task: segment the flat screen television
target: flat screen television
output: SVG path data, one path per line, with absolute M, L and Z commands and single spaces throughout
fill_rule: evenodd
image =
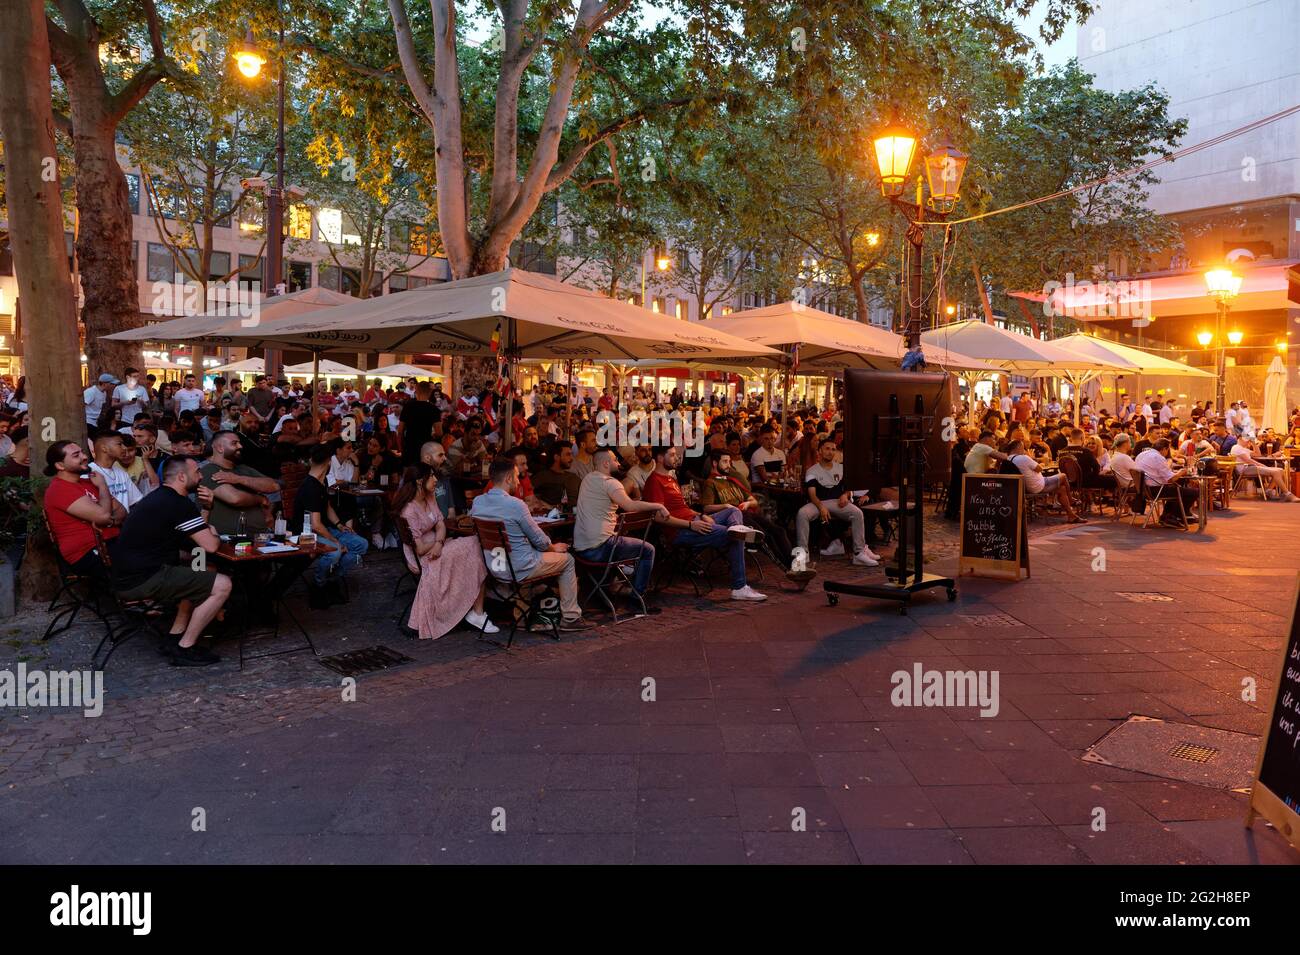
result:
M 843 407 L 845 428 L 844 475 L 847 488 L 876 490 L 898 486 L 901 451 L 893 415 L 916 415 L 918 407 L 925 425 L 920 446 L 924 449 L 926 483 L 950 480 L 952 447 L 955 443 L 956 417 L 959 410 L 956 377 L 947 373 L 880 371 L 869 369 L 845 369 Z

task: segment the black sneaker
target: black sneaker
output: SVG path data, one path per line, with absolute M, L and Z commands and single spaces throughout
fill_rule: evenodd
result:
M 177 666 L 190 666 L 195 667 L 211 665 L 220 662 L 220 657 L 196 643 L 193 647 L 182 647 L 177 645 L 171 650 L 172 665 Z

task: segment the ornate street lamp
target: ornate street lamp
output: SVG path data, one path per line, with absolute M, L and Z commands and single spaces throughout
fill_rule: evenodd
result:
M 1216 370 L 1217 375 L 1216 396 L 1216 411 L 1221 415 L 1225 413 L 1226 359 L 1226 350 L 1223 330 L 1231 301 L 1239 294 L 1243 279 L 1228 267 L 1208 270 L 1204 276 L 1208 292 L 1216 298 L 1216 332 L 1210 339 L 1217 343 Z M 1235 347 L 1242 339 L 1242 332 L 1235 331 L 1228 334 L 1228 339 Z M 1209 333 L 1201 333 L 1198 337 L 1204 347 L 1210 343 L 1202 339 Z
M 261 50 L 255 43 L 252 30 L 248 29 L 244 42 L 234 55 L 237 67 L 242 75 L 250 79 L 257 77 L 266 61 L 266 59 Z
M 921 366 L 924 361 L 920 348 L 923 303 L 922 282 L 922 255 L 927 207 L 922 201 L 920 176 L 916 181 L 916 202 L 908 202 L 902 198 L 917 146 L 916 136 L 894 123 L 875 138 L 874 144 L 882 194 L 907 217 L 909 223 L 905 236 L 911 248 L 908 275 L 908 311 L 905 330 L 905 341 L 908 352 L 902 365 L 906 369 Z M 945 138 L 924 160 L 930 191 L 928 209 L 931 221 L 943 221 L 954 209 L 959 199 L 961 182 L 969 158 Z

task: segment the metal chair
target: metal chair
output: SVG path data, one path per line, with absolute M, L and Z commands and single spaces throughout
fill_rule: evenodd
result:
M 598 596 L 612 615 L 614 624 L 620 623 L 619 614 L 608 588 L 620 581 L 627 586 L 632 597 L 640 607 L 640 613 L 632 616 L 644 616 L 648 613 L 643 597 L 631 587 L 638 567 L 645 556 L 643 549 L 636 557 L 617 559 L 611 554 L 609 559 L 602 561 L 591 561 L 574 554 L 575 564 L 584 574 L 592 589 L 584 606 L 584 610 Z M 654 521 L 650 513 L 624 513 L 619 515 L 613 536 L 628 538 L 645 542 Z
M 1137 486 L 1137 499 L 1142 502 L 1144 515 L 1143 530 L 1163 521 L 1165 505 L 1171 501 L 1176 502 L 1182 530 L 1189 530 L 1186 511 L 1177 485 L 1173 483 L 1152 486 L 1147 483 L 1143 472 L 1135 471 L 1135 479 Z
M 535 607 L 524 590 L 534 591 L 539 588 L 554 589 L 559 585 L 555 577 L 534 579 L 519 579 L 514 568 L 511 547 L 504 522 L 479 518 L 472 518 L 489 576 L 497 585 L 506 587 L 511 608 L 511 625 L 505 646 L 509 649 L 520 626 L 530 630 L 537 615 Z M 548 621 L 548 627 L 554 640 L 560 640 L 558 620 Z M 494 565 L 502 561 L 509 574 L 507 579 L 494 573 Z M 479 639 L 485 639 L 481 633 Z
M 93 652 L 91 664 L 93 669 L 104 669 L 116 649 L 141 630 L 148 630 L 162 641 L 167 640 L 167 634 L 159 629 L 157 623 L 170 608 L 162 602 L 151 598 L 129 601 L 120 598 L 111 584 L 104 582 L 104 595 L 110 606 L 109 612 L 101 614 L 107 631 Z M 95 529 L 96 549 L 107 575 L 107 581 L 112 581 L 112 557 L 97 527 Z M 100 659 L 99 655 L 106 642 L 109 646 L 108 652 Z M 113 623 L 112 617 L 121 617 L 120 625 Z

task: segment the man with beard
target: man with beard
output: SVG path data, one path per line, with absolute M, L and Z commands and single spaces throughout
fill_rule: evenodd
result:
M 105 543 L 115 538 L 127 511 L 112 495 L 102 475 L 91 470 L 88 454 L 75 442 L 64 440 L 55 443 L 47 449 L 45 475 L 52 478 L 44 493 L 44 509 L 51 534 L 64 560 L 77 575 L 89 577 L 106 577 L 107 571 L 97 550 L 96 527 Z
M 439 477 L 435 492 L 435 500 L 444 517 L 449 517 L 456 502 L 452 491 L 446 452 L 442 444 L 436 441 L 427 441 L 420 448 L 420 461 L 434 470 Z
M 652 449 L 646 445 L 636 445 L 635 450 L 635 463 L 628 468 L 623 482 L 625 490 L 632 499 L 640 500 L 646 481 L 656 468 Z
M 114 549 L 113 579 L 120 598 L 129 601 L 149 599 L 176 605 L 177 610 L 164 650 L 176 666 L 206 666 L 221 659 L 197 643 L 207 625 L 213 621 L 232 591 L 231 578 L 212 569 L 194 570 L 187 556 L 195 546 L 210 554 L 218 551 L 221 541 L 189 497 L 198 490 L 201 477 L 196 458 L 176 455 L 163 464 L 161 487 L 144 498 L 127 518 Z M 186 555 L 184 564 L 177 561 L 183 551 Z
M 278 482 L 242 462 L 241 437 L 229 431 L 220 433 L 213 438 L 211 455 L 201 468 L 201 486 L 213 490 L 214 500 L 209 520 L 220 534 L 232 535 L 237 533 L 242 515 L 245 533 L 251 534 L 268 529 L 271 524 L 269 495 L 279 493 Z
M 241 417 L 238 433 L 241 443 L 244 463 L 264 474 L 273 476 L 278 473 L 280 463 L 263 437 L 261 420 L 252 411 L 246 411 Z

